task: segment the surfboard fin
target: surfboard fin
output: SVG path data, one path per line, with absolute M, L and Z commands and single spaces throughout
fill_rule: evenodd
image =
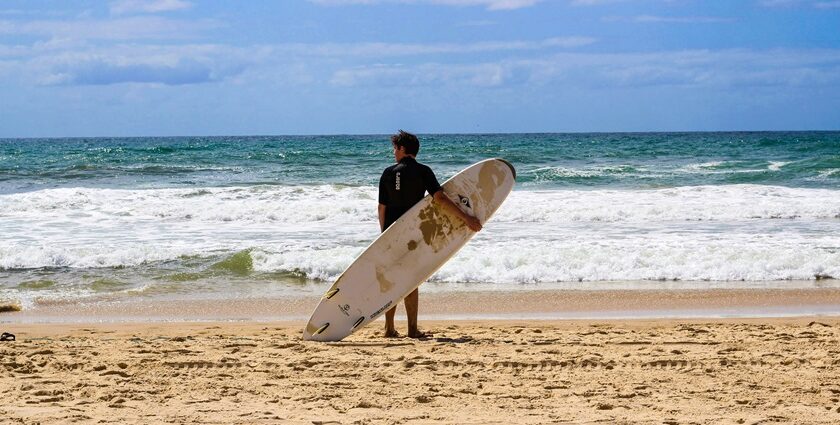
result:
M 330 323 L 327 323 L 323 325 L 314 332 L 313 335 L 318 335 L 325 331 L 328 327 L 329 327 Z
M 330 299 L 339 292 L 339 288 L 334 288 L 327 292 L 324 297 L 326 299 Z
M 358 327 L 364 321 L 365 317 L 360 317 L 354 324 L 351 329 L 354 329 Z

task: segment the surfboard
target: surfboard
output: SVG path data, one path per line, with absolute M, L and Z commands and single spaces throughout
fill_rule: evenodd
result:
M 320 300 L 302 334 L 305 340 L 326 341 L 338 341 L 350 335 L 395 306 L 443 265 L 476 234 L 459 218 L 434 201 L 432 195 L 428 195 L 405 213 L 368 246 L 337 279 Z M 442 184 L 443 192 L 461 209 L 477 218 L 483 225 L 501 205 L 511 191 L 515 181 L 515 168 L 503 159 L 489 159 L 477 163 L 463 170 Z

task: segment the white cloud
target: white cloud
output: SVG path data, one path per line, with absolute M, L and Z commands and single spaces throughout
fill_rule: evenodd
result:
M 578 37 L 558 37 L 535 41 L 494 41 L 470 43 L 442 43 L 428 44 L 394 43 L 331 43 L 314 44 L 298 43 L 278 44 L 273 47 L 276 51 L 304 56 L 318 56 L 329 57 L 340 56 L 363 57 L 385 57 L 442 54 L 461 54 L 512 51 L 519 51 L 538 50 L 552 48 L 573 48 L 589 45 L 596 42 L 596 38 L 576 36 Z
M 110 10 L 112 14 L 143 13 L 158 13 L 186 9 L 192 7 L 192 3 L 184 0 L 118 0 L 110 3 Z
M 338 65 L 358 63 L 365 64 L 404 58 L 414 61 L 425 55 L 447 60 L 453 55 L 456 60 L 463 60 L 463 55 L 512 52 L 536 52 L 584 46 L 597 41 L 588 37 L 560 37 L 531 41 L 498 41 L 492 42 L 417 44 L 403 43 L 324 43 L 320 44 L 288 43 L 236 47 L 218 44 L 188 44 L 172 45 L 128 44 L 122 43 L 105 46 L 79 39 L 53 37 L 30 45 L 0 45 L 0 61 L 17 64 L 19 77 L 24 83 L 40 85 L 71 84 L 115 84 L 127 82 L 174 84 L 213 82 L 239 76 L 248 69 L 265 68 L 293 65 L 302 68 L 309 64 L 319 64 L 314 68 L 333 69 Z M 463 80 L 470 84 L 490 85 L 501 77 L 485 68 L 485 72 L 479 76 L 470 75 L 472 67 L 450 73 L 445 79 L 442 72 L 435 75 L 448 81 Z M 50 34 L 62 34 L 50 25 Z M 336 82 L 350 79 L 346 77 L 334 77 Z M 119 40 L 127 35 L 109 34 Z M 41 27 L 36 26 L 30 30 L 40 33 Z M 131 32 L 131 37 L 138 37 L 137 33 Z M 393 77 L 395 82 L 402 73 Z
M 666 16 L 644 15 L 639 15 L 630 17 L 620 16 L 605 17 L 603 20 L 609 22 L 621 22 L 644 23 L 682 23 L 687 24 L 720 23 L 734 22 L 735 20 L 731 18 L 706 16 Z
M 554 85 L 597 88 L 610 87 L 684 86 L 689 87 L 817 87 L 840 84 L 840 50 L 698 50 L 671 52 L 613 54 L 566 51 L 595 43 L 596 39 L 588 37 L 561 37 L 538 40 L 489 41 L 470 43 L 288 43 L 236 46 L 213 44 L 138 43 L 135 39 L 167 32 L 167 40 L 184 29 L 181 22 L 151 16 L 116 20 L 131 22 L 128 26 L 88 21 L 58 24 L 51 21 L 18 24 L 0 21 L 0 33 L 21 32 L 46 35 L 47 39 L 27 45 L 0 45 L 0 82 L 25 85 L 62 84 L 98 85 L 131 83 L 169 85 L 232 81 L 238 84 L 254 84 L 256 80 L 284 84 L 293 81 L 303 84 L 331 84 L 339 86 L 468 86 L 489 87 Z M 103 43 L 99 37 L 107 37 L 116 43 Z
M 32 16 L 36 16 L 42 18 L 49 16 L 57 17 L 58 16 L 66 16 L 71 15 L 71 12 L 63 10 L 26 9 L 6 9 L 4 10 L 0 10 L 0 16 L 6 16 L 10 18 L 20 19 Z
M 250 59 L 252 52 L 241 49 L 218 45 L 145 46 L 130 44 L 105 47 L 88 46 L 67 51 L 57 51 L 46 43 L 36 48 L 29 49 L 37 53 L 29 58 L 13 57 L 4 63 L 15 65 L 18 70 L 17 75 L 25 84 L 44 85 L 104 85 L 126 83 L 139 83 L 173 85 L 192 84 L 221 81 L 239 74 L 249 65 L 260 58 Z
M 815 3 L 815 7 L 821 9 L 831 9 L 840 8 L 840 1 L 834 0 L 836 1 L 822 1 Z
M 430 63 L 416 66 L 378 64 L 337 70 L 330 79 L 330 84 L 341 86 L 365 86 L 374 85 L 378 87 L 389 86 L 424 86 L 461 85 L 489 87 L 503 85 L 509 71 L 504 65 L 490 63 L 470 65 L 457 65 Z
M 840 0 L 766 0 L 760 0 L 759 3 L 761 6 L 778 8 L 785 7 L 794 7 L 803 5 L 819 9 L 833 9 L 840 8 Z
M 466 21 L 459 24 L 456 26 L 463 27 L 481 27 L 492 26 L 498 24 L 494 21 L 486 20 L 475 20 L 471 21 Z
M 768 7 L 783 7 L 795 5 L 800 3 L 804 0 L 762 0 L 758 2 L 763 6 Z
M 207 20 L 190 21 L 180 20 L 175 20 L 152 16 L 138 16 L 107 20 L 95 20 L 87 19 L 71 21 L 59 20 L 39 20 L 19 22 L 15 21 L 0 21 L 0 34 L 21 35 L 34 35 L 55 38 L 60 38 L 84 40 L 90 39 L 107 40 L 160 39 L 180 39 L 191 38 L 203 31 L 220 27 L 218 22 Z
M 460 64 L 428 63 L 412 66 L 379 64 L 356 66 L 338 69 L 332 75 L 329 83 L 342 86 L 415 86 L 468 85 L 488 87 L 511 85 L 556 85 L 571 88 L 606 89 L 618 87 L 641 88 L 656 86 L 671 86 L 710 89 L 774 87 L 778 89 L 797 87 L 820 87 L 840 84 L 840 50 L 815 50 L 801 51 L 782 49 L 759 51 L 735 49 L 719 51 L 698 50 L 650 53 L 608 54 L 573 53 L 561 53 L 535 59 L 507 60 L 466 65 Z
M 622 2 L 628 0 L 570 0 L 570 4 L 574 6 L 599 6 L 613 3 Z
M 566 48 L 579 47 L 595 43 L 597 40 L 596 38 L 588 37 L 556 37 L 554 38 L 546 39 L 541 43 L 545 46 L 564 47 Z
M 355 5 L 370 5 L 388 3 L 411 4 L 425 4 L 466 7 L 467 6 L 479 6 L 484 7 L 489 10 L 511 10 L 530 7 L 544 0 L 309 0 L 310 2 L 318 4 L 332 6 Z

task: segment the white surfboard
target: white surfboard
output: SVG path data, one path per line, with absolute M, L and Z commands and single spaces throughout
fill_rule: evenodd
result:
M 446 210 L 428 195 L 404 214 L 385 231 L 344 271 L 321 299 L 304 330 L 303 338 L 307 340 L 326 341 L 339 341 L 374 320 L 396 305 L 436 271 L 475 235 L 461 219 Z M 444 192 L 458 206 L 484 223 L 491 217 L 512 190 L 515 179 L 515 170 L 511 164 L 501 159 L 489 159 L 477 163 L 458 173 L 442 185 Z

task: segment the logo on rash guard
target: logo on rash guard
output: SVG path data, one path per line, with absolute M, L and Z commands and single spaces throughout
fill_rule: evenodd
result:
M 400 172 L 397 172 L 396 175 L 396 183 L 395 188 L 396 190 L 400 190 Z

